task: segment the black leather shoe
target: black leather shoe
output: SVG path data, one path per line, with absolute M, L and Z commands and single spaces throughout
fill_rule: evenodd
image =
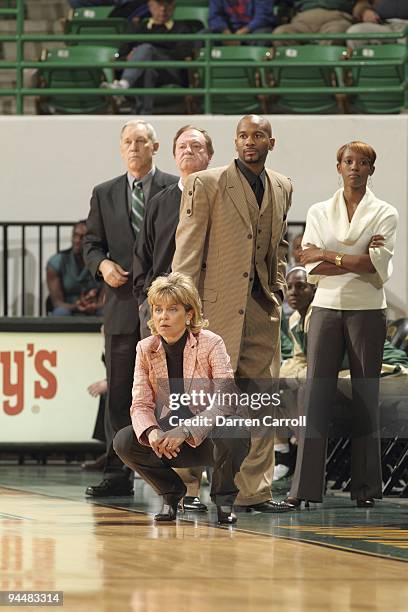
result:
M 280 513 L 287 512 L 294 509 L 288 504 L 284 501 L 279 502 L 272 500 L 267 501 L 256 504 L 253 504 L 245 507 L 246 512 L 249 512 L 253 510 L 258 512 L 267 513 Z
M 203 512 L 207 512 L 208 509 L 206 505 L 200 501 L 199 497 L 187 496 L 185 496 L 183 502 L 184 500 L 184 510 L 188 511 Z
M 223 525 L 232 525 L 237 522 L 237 518 L 233 511 L 232 506 L 217 506 L 217 520 L 218 524 Z
M 180 511 L 184 513 L 184 506 L 183 499 L 185 492 L 181 493 L 171 494 L 163 496 L 163 504 L 162 508 L 159 513 L 154 516 L 154 520 L 157 522 L 172 522 L 176 520 L 177 514 L 177 510 L 180 503 Z
M 98 485 L 90 486 L 86 488 L 85 495 L 93 497 L 128 496 L 133 495 L 134 491 L 131 483 L 129 480 L 119 479 L 105 479 Z
M 302 500 L 298 498 L 294 497 L 288 497 L 282 502 L 289 506 L 292 510 L 294 509 L 298 509 L 300 510 L 302 506 L 302 502 L 304 501 L 304 506 L 305 508 L 309 508 L 309 501 L 307 500 Z
M 365 499 L 357 499 L 357 504 L 356 502 L 357 507 L 362 508 L 370 508 L 374 507 L 375 503 L 373 498 L 369 498 Z

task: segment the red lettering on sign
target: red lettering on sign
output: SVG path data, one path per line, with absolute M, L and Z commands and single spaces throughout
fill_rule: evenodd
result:
M 46 384 L 44 387 L 38 379 L 34 384 L 34 394 L 35 398 L 41 398 L 50 399 L 56 396 L 57 388 L 57 381 L 55 375 L 43 364 L 47 362 L 54 367 L 57 365 L 57 355 L 56 351 L 39 350 L 35 355 L 34 364 L 37 374 L 45 380 Z
M 3 407 L 6 414 L 11 415 L 17 415 L 23 410 L 24 404 L 24 351 L 15 351 L 13 355 L 16 368 L 15 382 L 12 382 L 11 377 L 11 352 L 0 352 L 0 362 L 3 366 L 3 394 L 8 397 L 15 397 L 16 401 L 13 406 L 10 401 L 6 400 L 3 401 Z

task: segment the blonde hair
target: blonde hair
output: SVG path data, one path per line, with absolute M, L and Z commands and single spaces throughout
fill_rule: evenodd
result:
M 147 295 L 149 304 L 152 312 L 155 305 L 173 303 L 183 305 L 186 312 L 191 315 L 190 323 L 188 327 L 193 334 L 198 334 L 203 328 L 208 326 L 208 321 L 203 317 L 201 300 L 197 290 L 189 276 L 175 272 L 168 274 L 170 275 L 157 277 L 149 287 Z M 158 335 L 152 317 L 147 323 L 153 335 Z

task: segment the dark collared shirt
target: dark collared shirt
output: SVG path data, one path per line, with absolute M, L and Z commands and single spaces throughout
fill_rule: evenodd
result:
M 236 159 L 235 162 L 239 170 L 244 176 L 250 185 L 255 195 L 259 207 L 261 206 L 265 189 L 265 180 L 266 176 L 265 169 L 258 175 L 252 172 L 240 159 Z

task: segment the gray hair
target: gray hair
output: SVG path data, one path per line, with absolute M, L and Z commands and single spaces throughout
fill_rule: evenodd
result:
M 149 140 L 153 143 L 157 143 L 158 141 L 156 132 L 153 126 L 149 123 L 141 119 L 133 119 L 126 122 L 123 126 L 121 130 L 120 135 L 122 137 L 124 130 L 128 127 L 137 127 L 141 126 L 146 129 Z

